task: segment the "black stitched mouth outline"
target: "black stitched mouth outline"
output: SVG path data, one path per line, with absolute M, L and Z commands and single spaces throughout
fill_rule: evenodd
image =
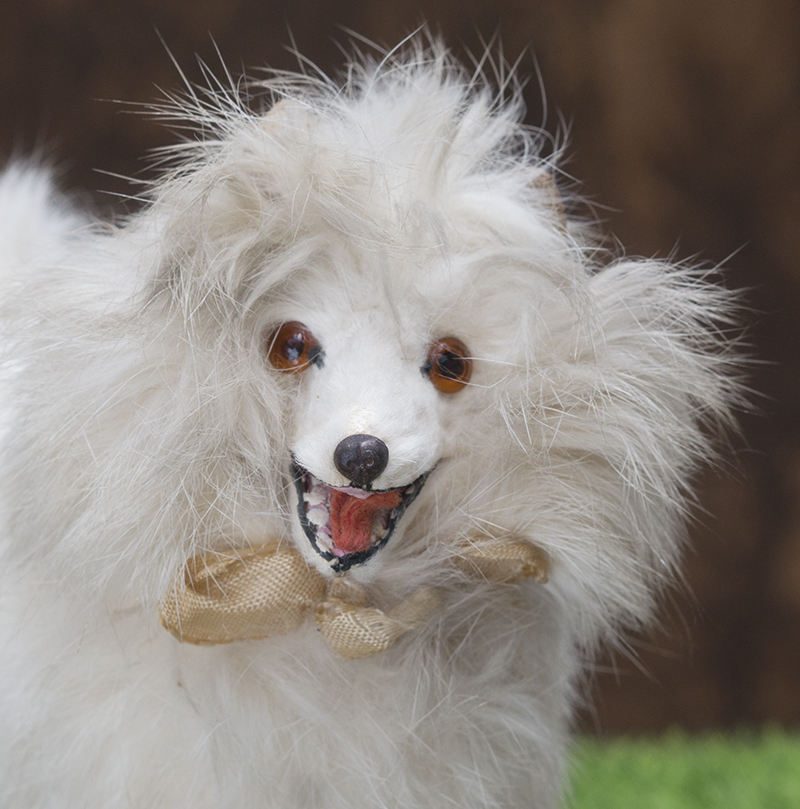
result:
M 332 570 L 337 573 L 344 573 L 353 567 L 364 563 L 378 552 L 390 539 L 400 519 L 421 490 L 433 469 L 426 472 L 406 486 L 385 490 L 371 490 L 370 494 L 377 493 L 400 492 L 402 498 L 399 504 L 389 512 L 385 533 L 374 541 L 368 549 L 337 555 L 322 544 L 323 540 L 320 536 L 319 528 L 309 521 L 307 513 L 309 506 L 306 497 L 312 489 L 323 487 L 328 490 L 335 489 L 314 476 L 292 459 L 291 471 L 298 498 L 298 516 L 302 529 L 316 552 L 329 563 Z

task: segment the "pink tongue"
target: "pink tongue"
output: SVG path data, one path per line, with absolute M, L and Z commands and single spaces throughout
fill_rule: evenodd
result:
M 402 498 L 400 491 L 393 491 L 376 493 L 366 498 L 358 498 L 333 489 L 330 493 L 330 523 L 333 542 L 336 547 L 348 553 L 368 550 L 371 545 L 371 529 L 375 512 L 381 509 L 391 510 L 398 506 Z

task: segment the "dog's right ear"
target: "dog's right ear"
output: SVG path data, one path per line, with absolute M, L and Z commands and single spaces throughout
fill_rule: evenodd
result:
M 163 258 L 155 283 L 156 292 L 170 291 L 173 297 L 184 299 L 193 294 L 206 303 L 210 301 L 209 292 L 221 300 L 240 301 L 248 292 L 249 277 L 257 270 L 263 278 L 266 255 L 286 244 L 294 232 L 287 216 L 287 206 L 278 202 L 282 197 L 279 189 L 285 167 L 287 141 L 295 141 L 312 127 L 311 111 L 290 99 L 281 99 L 262 116 L 246 123 L 235 138 L 218 150 L 211 150 L 199 159 L 194 169 L 167 186 L 163 197 L 157 201 L 156 210 L 166 214 L 163 236 Z

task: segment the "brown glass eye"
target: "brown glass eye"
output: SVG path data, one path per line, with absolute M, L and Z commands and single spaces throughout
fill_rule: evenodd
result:
M 470 380 L 472 368 L 472 362 L 468 355 L 468 350 L 462 341 L 454 337 L 448 337 L 438 340 L 429 350 L 427 363 L 425 367 L 432 383 L 440 391 L 446 393 L 455 393 L 462 389 Z
M 306 369 L 313 363 L 319 360 L 320 354 L 320 348 L 316 339 L 306 326 L 299 322 L 291 321 L 283 324 L 269 334 L 264 341 L 264 348 L 270 362 L 276 369 L 289 372 L 302 371 Z

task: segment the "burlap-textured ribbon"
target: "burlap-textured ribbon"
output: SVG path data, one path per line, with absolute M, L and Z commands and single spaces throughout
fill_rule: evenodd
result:
M 208 552 L 191 558 L 160 604 L 160 622 L 180 641 L 196 644 L 216 644 L 258 639 L 295 631 L 313 614 L 318 627 L 332 648 L 344 658 L 354 659 L 386 651 L 403 633 L 422 625 L 439 606 L 439 597 L 433 588 L 421 589 L 386 612 L 370 605 L 365 589 L 346 578 L 328 580 L 309 566 L 298 552 L 285 544 L 269 543 L 233 553 Z M 513 539 L 499 540 L 480 538 L 463 546 L 453 560 L 470 574 L 493 581 L 510 583 L 532 576 L 542 583 L 547 580 L 547 560 L 542 551 L 529 543 Z
M 513 539 L 498 540 L 486 537 L 480 537 L 464 545 L 461 554 L 454 556 L 454 562 L 468 572 L 494 582 L 513 583 L 526 578 L 533 578 L 540 583 L 547 583 L 549 566 L 547 558 L 543 551 L 529 542 Z
M 271 543 L 262 546 L 228 554 L 209 552 L 191 558 L 160 604 L 161 623 L 181 641 L 197 644 L 217 644 L 246 639 L 258 639 L 297 630 L 327 593 L 324 577 L 310 568 L 298 552 L 288 546 Z

